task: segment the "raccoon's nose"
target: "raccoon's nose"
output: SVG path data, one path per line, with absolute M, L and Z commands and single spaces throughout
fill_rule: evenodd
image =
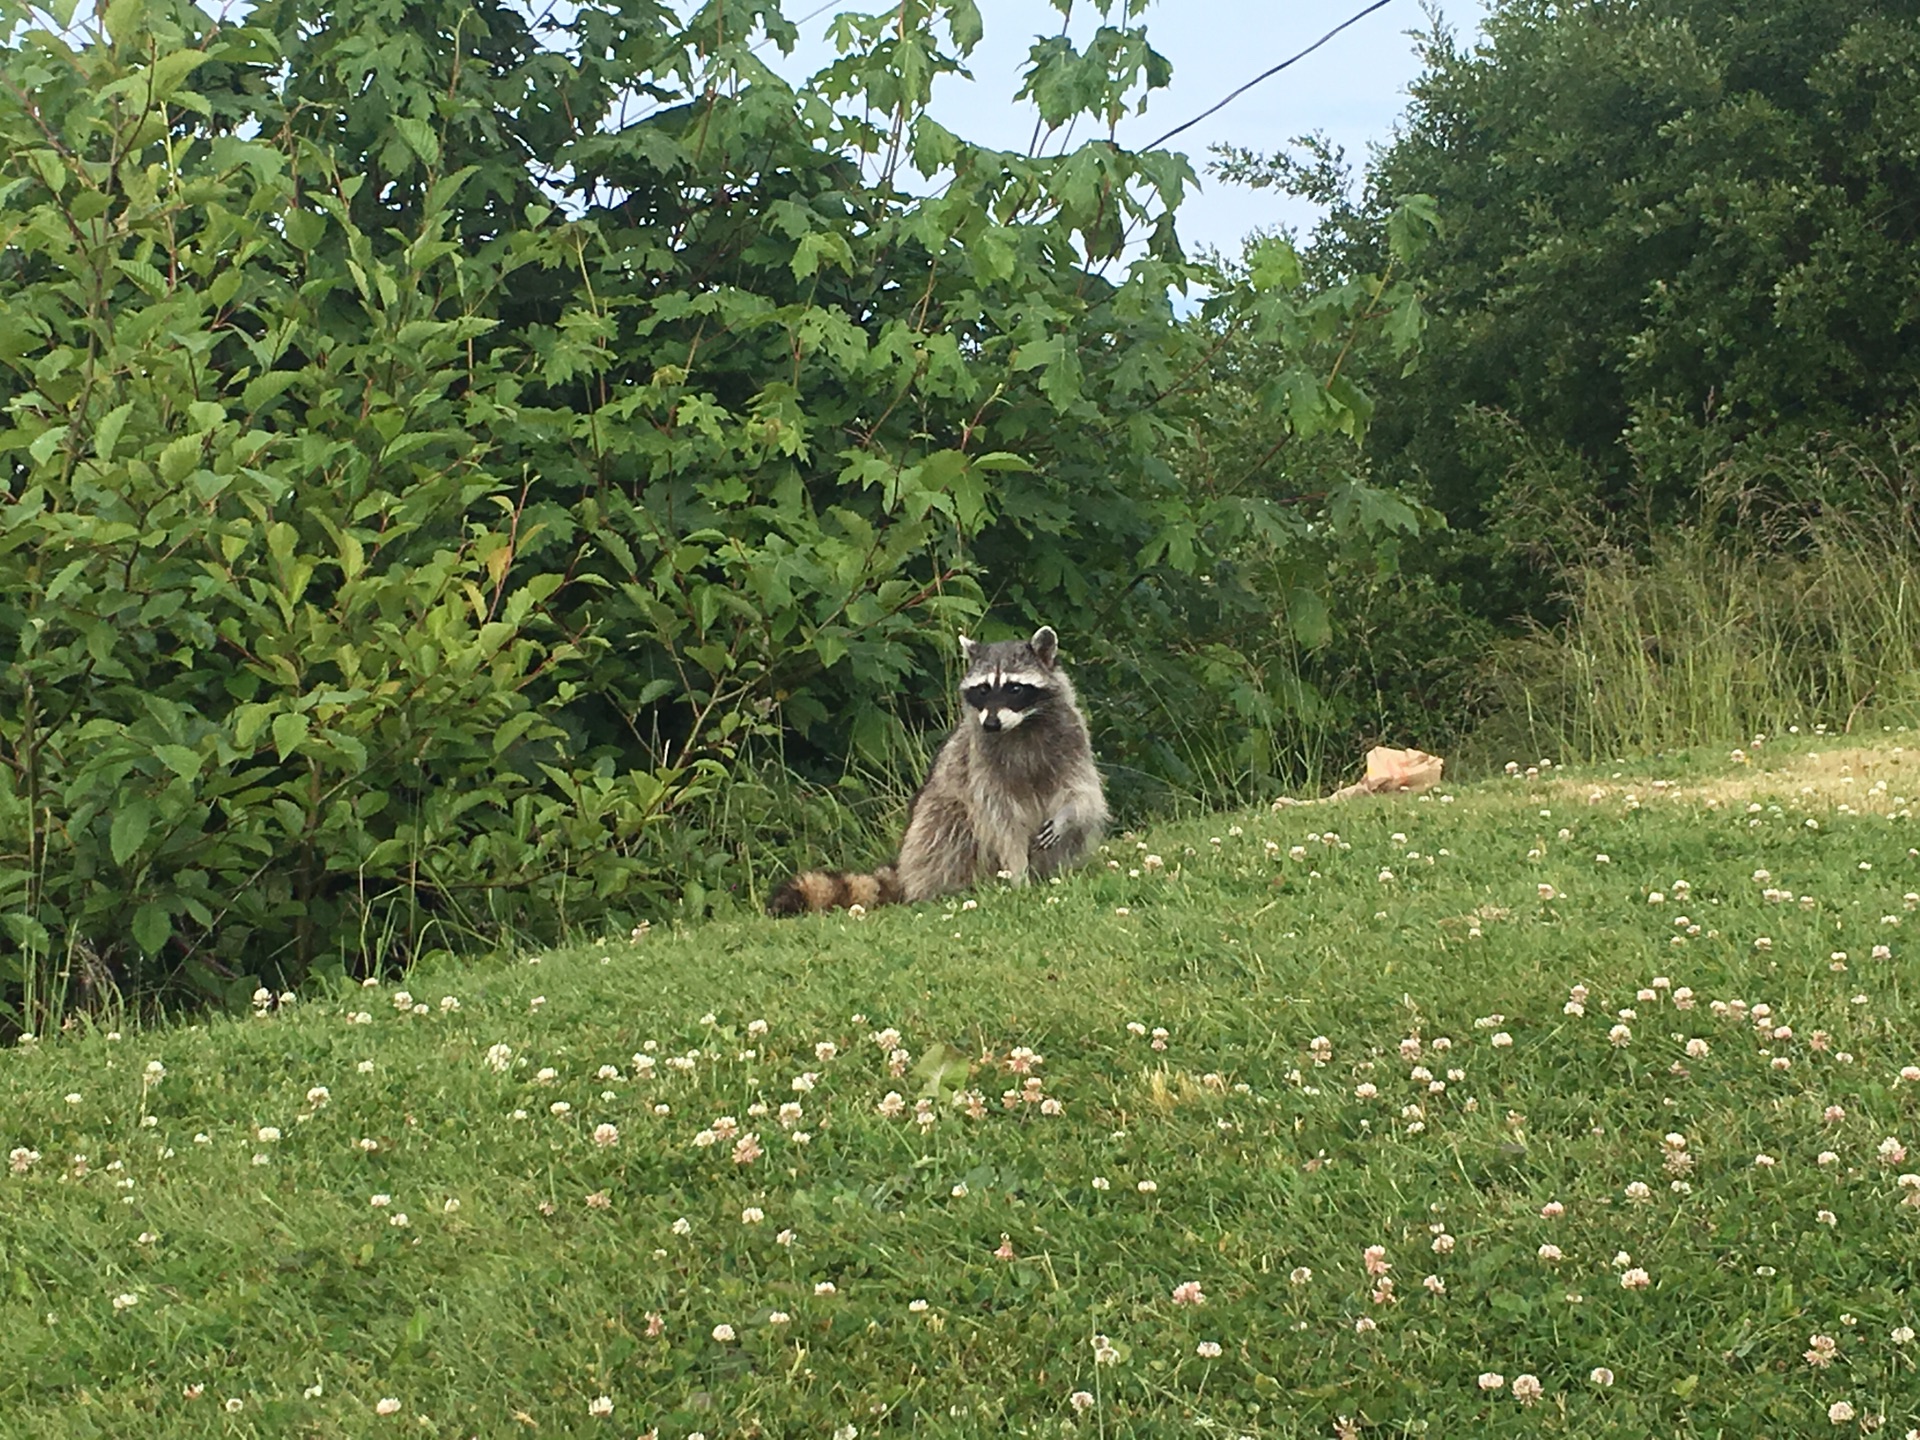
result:
M 989 711 L 982 713 L 981 722 L 984 729 L 991 732 L 996 732 L 1002 729 L 1002 723 L 999 714 Z

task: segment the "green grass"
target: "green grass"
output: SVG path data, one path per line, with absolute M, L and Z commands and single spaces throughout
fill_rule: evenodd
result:
M 487 969 L 440 968 L 393 987 L 309 995 L 272 1013 L 116 1036 L 79 1032 L 0 1055 L 0 1145 L 40 1156 L 0 1180 L 0 1435 L 450 1435 L 871 1436 L 1793 1435 L 1920 1427 L 1919 1343 L 1893 1333 L 1920 1320 L 1920 1214 L 1898 1177 L 1920 1167 L 1918 1003 L 1908 954 L 1920 873 L 1909 805 L 1920 761 L 1798 755 L 1789 774 L 1704 753 L 1626 770 L 1513 778 L 1454 795 L 1225 816 L 1113 840 L 1114 862 L 1059 886 L 852 919 L 721 921 Z M 734 1139 L 697 1143 L 727 1115 L 765 1151 L 738 1164 Z M 1378 1244 L 1394 1294 L 1378 1303 L 1364 1254 Z M 892 1027 L 908 1057 L 898 1077 L 874 1035 Z M 1831 1367 L 1804 1360 L 1816 1333 L 1838 1341 Z M 1013 1098 L 1033 1078 L 1061 1110 Z M 1514 1395 L 1523 1374 L 1545 1390 L 1530 1408 Z

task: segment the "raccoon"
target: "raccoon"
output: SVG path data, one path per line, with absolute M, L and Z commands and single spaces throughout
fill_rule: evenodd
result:
M 1109 816 L 1085 721 L 1070 680 L 1057 661 L 1057 633 L 1044 625 L 1029 640 L 982 643 L 959 637 L 967 667 L 961 683 L 962 714 L 913 802 L 897 860 L 868 874 L 812 871 L 797 875 L 772 895 L 766 909 L 775 917 L 844 907 L 923 902 L 1002 874 L 1016 886 L 1055 875 L 1082 862 L 1101 838 Z

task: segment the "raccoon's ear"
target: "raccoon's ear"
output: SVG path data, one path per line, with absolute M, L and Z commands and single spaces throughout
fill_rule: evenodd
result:
M 957 638 L 962 656 L 970 662 L 978 643 L 964 634 L 959 634 Z
M 1034 633 L 1028 646 L 1042 665 L 1051 668 L 1057 656 L 1057 635 L 1050 626 L 1043 626 Z

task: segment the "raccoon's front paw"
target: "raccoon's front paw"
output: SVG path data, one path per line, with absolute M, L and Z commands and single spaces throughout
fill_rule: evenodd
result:
M 1035 832 L 1031 843 L 1033 847 L 1041 849 L 1050 849 L 1062 838 L 1057 818 L 1050 818 Z

